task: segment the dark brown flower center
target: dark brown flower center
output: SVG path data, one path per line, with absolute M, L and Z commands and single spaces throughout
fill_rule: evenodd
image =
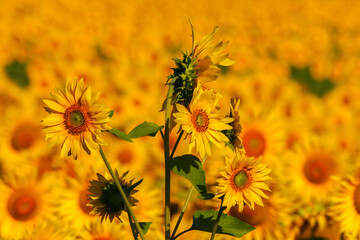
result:
M 321 184 L 327 181 L 334 172 L 336 168 L 335 163 L 332 158 L 328 154 L 322 153 L 318 153 L 308 156 L 307 158 L 303 169 L 305 177 L 311 182 L 315 184 Z
M 263 133 L 256 129 L 246 129 L 243 134 L 242 137 L 243 145 L 246 152 L 246 156 L 249 157 L 258 157 L 264 154 L 264 153 L 266 149 L 266 141 L 264 136 Z
M 18 126 L 15 130 L 12 136 L 11 141 L 12 146 L 15 150 L 20 151 L 28 149 L 32 147 L 37 140 L 41 135 L 41 131 L 39 127 L 33 124 L 27 123 Z
M 121 150 L 120 150 L 117 155 L 117 159 L 123 164 L 130 164 L 132 163 L 134 159 L 134 155 L 131 149 L 125 148 Z
M 204 110 L 200 109 L 196 110 L 191 114 L 191 121 L 193 125 L 197 132 L 203 132 L 207 130 L 209 123 L 209 119 L 207 114 Z
M 67 129 L 69 134 L 76 135 L 78 135 L 86 131 L 89 122 L 89 118 L 87 109 L 84 105 L 74 104 L 65 111 L 64 115 L 65 121 L 65 125 Z
M 35 216 L 38 205 L 37 199 L 36 199 L 34 194 L 27 193 L 26 191 L 16 191 L 9 197 L 7 205 L 8 209 L 8 211 L 13 218 L 19 221 L 26 221 L 34 217 Z

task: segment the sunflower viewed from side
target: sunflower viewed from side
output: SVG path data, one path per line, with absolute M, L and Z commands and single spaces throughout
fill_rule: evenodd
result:
M 268 199 L 268 196 L 262 190 L 270 191 L 266 181 L 271 178 L 267 175 L 272 171 L 267 167 L 267 163 L 261 161 L 261 158 L 257 159 L 240 156 L 241 157 L 226 158 L 226 162 L 225 171 L 220 173 L 222 177 L 216 181 L 218 182 L 216 197 L 224 197 L 223 206 L 226 206 L 228 212 L 233 206 L 238 206 L 238 211 L 242 212 L 244 208 L 244 202 L 250 209 L 254 209 L 254 205 L 255 203 L 260 206 L 264 206 L 261 197 Z
M 175 118 L 175 122 L 180 125 L 186 134 L 191 134 L 189 148 L 191 152 L 194 147 L 202 159 L 206 154 L 211 155 L 210 142 L 221 148 L 225 148 L 225 142 L 229 142 L 228 138 L 220 131 L 232 129 L 232 127 L 228 123 L 232 122 L 234 118 L 226 117 L 221 118 L 219 115 L 218 103 L 221 97 L 220 93 L 216 93 L 212 90 L 203 90 L 202 86 L 198 85 L 194 92 L 194 96 L 190 104 L 188 109 L 182 105 L 176 104 L 178 112 L 173 114 Z
M 120 216 L 126 209 L 125 203 L 123 199 L 120 194 L 120 192 L 112 179 L 111 180 L 98 173 L 97 176 L 99 180 L 94 180 L 90 181 L 90 185 L 88 191 L 90 192 L 89 197 L 90 202 L 86 205 L 92 208 L 92 211 L 89 213 L 94 215 L 99 214 L 102 221 L 108 217 L 111 223 L 115 217 L 121 221 Z M 126 182 L 125 178 L 128 173 L 128 171 L 124 173 L 120 178 L 116 169 L 115 174 L 125 193 L 128 199 L 131 206 L 135 206 L 138 201 L 132 195 L 139 191 L 134 189 L 136 186 L 140 184 L 142 180 L 139 181 L 132 185 L 133 179 Z
M 45 108 L 49 115 L 42 120 L 43 130 L 46 134 L 46 140 L 49 140 L 51 145 L 61 144 L 61 158 L 72 155 L 76 160 L 82 147 L 88 154 L 99 149 L 99 144 L 102 145 L 106 144 L 102 137 L 102 130 L 112 129 L 107 124 L 111 119 L 108 115 L 110 110 L 105 106 L 96 103 L 100 93 L 93 95 L 89 86 L 85 88 L 83 79 L 78 80 L 75 78 L 67 81 L 65 91 L 56 88 L 55 93 L 51 94 L 51 100 L 44 100 Z

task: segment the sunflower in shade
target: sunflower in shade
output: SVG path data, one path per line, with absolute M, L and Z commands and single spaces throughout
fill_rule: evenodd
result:
M 101 221 L 109 217 L 111 223 L 115 217 L 121 221 L 120 216 L 122 211 L 126 210 L 125 202 L 124 201 L 120 194 L 120 192 L 112 179 L 107 179 L 102 174 L 97 173 L 98 180 L 94 180 L 90 181 L 89 192 L 89 202 L 90 203 L 86 204 L 94 209 L 89 214 L 97 214 L 101 217 Z M 133 184 L 132 185 L 133 179 L 126 182 L 125 178 L 129 171 L 125 172 L 120 178 L 116 169 L 115 171 L 116 177 L 124 191 L 128 199 L 131 206 L 135 206 L 138 201 L 132 195 L 136 193 L 135 187 L 139 185 L 143 181 L 141 180 Z
M 240 156 L 241 157 L 230 158 L 226 158 L 226 162 L 225 171 L 221 172 L 222 177 L 216 181 L 218 182 L 216 197 L 223 197 L 223 206 L 226 206 L 228 212 L 232 206 L 238 206 L 238 211 L 242 212 L 244 208 L 244 202 L 250 209 L 254 209 L 254 205 L 255 203 L 260 206 L 264 206 L 261 197 L 268 199 L 268 196 L 262 190 L 270 191 L 266 181 L 271 178 L 267 175 L 272 171 L 267 167 L 267 163 L 261 161 L 261 158 L 257 159 Z
M 112 129 L 106 124 L 112 119 L 108 116 L 110 109 L 104 106 L 96 103 L 100 93 L 93 95 L 89 86 L 85 88 L 83 79 L 78 80 L 75 78 L 67 81 L 65 91 L 56 88 L 54 94 L 50 94 L 52 99 L 50 100 L 43 100 L 45 105 L 45 110 L 50 114 L 42 120 L 43 130 L 46 134 L 46 140 L 49 140 L 51 145 L 57 144 L 61 144 L 61 158 L 72 155 L 76 160 L 82 147 L 88 154 L 99 149 L 99 145 L 104 145 L 106 144 L 102 137 L 102 130 Z

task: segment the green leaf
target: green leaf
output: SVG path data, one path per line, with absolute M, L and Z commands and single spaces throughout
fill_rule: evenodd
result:
M 156 124 L 152 122 L 148 122 L 146 121 L 141 124 L 137 126 L 132 130 L 130 132 L 128 135 L 130 138 L 137 138 L 145 136 L 150 136 L 154 137 L 158 131 L 162 129 L 163 127 L 164 126 L 159 126 Z
M 170 165 L 170 169 L 175 173 L 184 177 L 190 181 L 196 189 L 201 195 L 202 199 L 212 199 L 214 196 L 214 194 L 208 193 L 206 188 L 206 184 L 205 173 L 202 167 L 202 163 L 200 161 L 197 157 L 193 155 L 188 154 L 182 156 L 176 157 L 172 159 L 171 160 L 169 164 Z
M 332 90 L 335 86 L 334 82 L 333 82 L 328 79 L 320 79 L 316 80 L 312 75 L 309 66 L 303 68 L 299 68 L 294 66 L 290 66 L 290 78 L 295 81 L 304 86 L 309 92 L 321 97 Z
M 111 119 L 114 113 L 114 110 L 112 110 L 109 112 L 109 116 Z
M 254 227 L 234 217 L 228 215 L 222 212 L 216 233 L 222 234 L 226 234 L 235 237 L 241 237 L 255 229 Z M 211 233 L 217 217 L 219 211 L 211 210 L 205 211 L 196 211 L 193 215 L 193 223 L 189 230 L 198 230 L 207 232 Z
M 153 222 L 139 222 L 140 227 L 144 234 L 146 234 L 149 228 L 152 223 Z
M 30 82 L 26 69 L 27 66 L 25 62 L 21 62 L 17 60 L 15 60 L 10 63 L 6 65 L 4 69 L 6 74 L 10 79 L 13 82 L 22 88 L 25 88 L 29 86 Z
M 119 138 L 120 138 L 129 142 L 133 142 L 131 138 L 125 133 L 115 128 L 113 128 L 109 130 L 104 130 L 107 132 L 111 133 Z

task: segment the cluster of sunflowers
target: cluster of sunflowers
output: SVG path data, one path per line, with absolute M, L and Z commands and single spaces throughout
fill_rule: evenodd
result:
M 114 189 L 98 151 L 101 143 L 112 167 L 119 171 L 118 179 L 126 189 L 135 215 L 140 222 L 152 222 L 146 234 L 147 239 L 163 239 L 164 233 L 164 145 L 162 135 L 133 139 L 134 143 L 122 140 L 112 134 L 100 132 L 111 130 L 109 125 L 127 133 L 146 120 L 160 124 L 164 118 L 161 108 L 167 89 L 166 76 L 170 75 L 168 85 L 177 75 L 175 87 L 174 122 L 170 122 L 169 148 L 177 147 L 177 153 L 189 153 L 188 141 L 178 141 L 176 122 L 188 136 L 192 153 L 207 160 L 203 167 L 206 174 L 207 191 L 215 193 L 219 200 L 200 200 L 194 191 L 177 232 L 182 232 L 192 226 L 194 211 L 219 209 L 219 204 L 227 207 L 223 212 L 253 226 L 254 230 L 244 235 L 242 239 L 360 239 L 360 174 L 358 137 L 360 108 L 359 33 L 358 18 L 360 7 L 357 1 L 310 1 L 280 1 L 275 8 L 272 1 L 244 2 L 223 1 L 213 2 L 204 1 L 173 3 L 165 1 L 53 1 L 40 4 L 30 0 L 15 1 L 3 1 L 0 10 L 1 21 L 0 56 L 0 160 L 0 239 L 133 239 L 126 214 L 121 214 L 122 224 L 116 220 L 121 211 L 108 215 L 96 198 L 88 199 L 98 187 Z M 42 100 L 62 96 L 54 87 L 65 85 L 65 79 L 75 77 L 86 82 L 69 82 L 68 88 L 77 100 L 81 92 L 83 101 L 92 105 L 91 122 L 80 106 L 68 112 L 67 123 L 76 133 L 85 122 L 95 126 L 87 135 L 76 135 L 77 139 L 67 138 L 68 130 L 45 131 L 40 123 L 56 124 L 59 119 L 48 117 Z M 205 33 L 214 25 L 221 25 L 221 35 L 229 41 L 230 56 L 236 64 L 225 58 L 208 61 L 201 49 L 201 42 L 193 42 L 191 54 L 184 53 L 180 60 L 170 61 L 189 41 L 189 17 L 199 33 Z M 172 232 L 181 214 L 190 184 L 174 173 L 171 177 L 170 217 Z M 209 239 L 210 233 L 191 230 L 176 239 Z M 266 180 L 271 191 L 264 191 L 267 187 L 252 180 L 246 171 L 237 171 L 243 164 L 254 165 L 251 174 L 261 181 Z M 240 195 L 233 189 L 246 187 L 249 182 L 255 183 L 253 190 Z M 45 101 L 48 110 L 53 114 L 66 112 Z M 170 68 L 181 69 L 184 63 L 188 68 L 182 77 Z M 44 137 L 62 146 L 49 147 Z M 227 235 L 216 234 L 216 239 L 236 239 Z M 102 93 L 95 96 L 88 86 Z M 96 101 L 103 103 L 108 107 L 96 106 Z M 191 84 L 195 77 L 201 84 Z M 241 198 L 246 205 L 238 204 Z M 194 64 L 193 59 L 203 60 Z M 113 117 L 107 114 L 112 109 Z

